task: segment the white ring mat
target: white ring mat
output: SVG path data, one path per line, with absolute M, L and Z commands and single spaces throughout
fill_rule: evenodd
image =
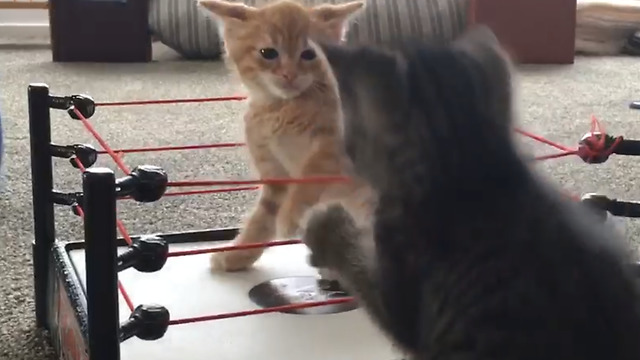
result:
M 315 315 L 303 315 L 272 313 L 170 326 L 164 337 L 155 341 L 144 341 L 134 337 L 121 343 L 121 360 L 151 359 L 156 360 L 342 360 L 396 360 L 402 357 L 374 325 L 363 310 L 359 309 L 351 311 L 333 314 Z M 316 276 L 317 270 L 306 264 L 307 248 L 303 245 L 285 245 L 269 248 L 251 270 L 235 273 L 212 273 L 209 269 L 209 254 L 169 258 L 163 269 L 155 273 L 141 273 L 131 268 L 120 273 L 119 278 L 136 307 L 141 304 L 156 304 L 164 306 L 168 309 L 173 319 L 211 315 L 260 308 L 248 298 L 248 291 L 258 283 L 277 278 L 299 276 Z M 71 250 L 69 254 L 83 287 L 86 283 L 84 250 Z M 170 251 L 187 250 L 221 245 L 221 242 L 198 242 L 170 245 Z M 128 318 L 130 311 L 120 294 L 120 322 Z

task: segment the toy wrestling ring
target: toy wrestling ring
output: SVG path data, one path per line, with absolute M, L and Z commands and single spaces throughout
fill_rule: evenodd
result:
M 318 286 L 314 276 L 263 278 L 237 301 L 253 308 L 194 317 L 174 318 L 167 307 L 147 302 L 136 304 L 123 284 L 121 273 L 128 269 L 147 274 L 158 274 L 172 262 L 193 255 L 258 247 L 285 248 L 289 245 L 305 246 L 298 240 L 280 240 L 244 246 L 226 246 L 214 243 L 232 240 L 238 229 L 232 228 L 131 236 L 116 215 L 116 201 L 128 199 L 143 203 L 153 203 L 162 197 L 253 190 L 266 183 L 295 183 L 341 180 L 333 178 L 275 179 L 233 181 L 169 181 L 167 173 L 158 166 L 142 165 L 130 170 L 121 158 L 124 153 L 238 147 L 243 143 L 233 143 L 126 149 L 112 149 L 88 121 L 99 107 L 227 101 L 242 101 L 244 97 L 230 97 L 97 103 L 87 95 L 52 96 L 46 84 L 31 84 L 28 90 L 34 225 L 33 259 L 37 326 L 50 332 L 57 354 L 64 359 L 119 360 L 125 355 L 120 348 L 136 338 L 142 343 L 163 340 L 170 326 L 200 323 L 229 318 L 245 318 L 270 313 L 269 321 L 283 321 L 292 327 L 289 338 L 310 330 L 295 327 L 313 317 L 284 318 L 276 313 L 317 315 L 338 313 L 345 314 L 359 313 L 361 318 L 352 317 L 340 324 L 334 317 L 322 317 L 322 324 L 313 329 L 326 327 L 340 338 L 358 335 L 358 342 L 378 336 L 365 324 L 361 328 L 354 323 L 364 321 L 353 298 L 347 294 Z M 640 141 L 606 135 L 594 117 L 591 130 L 579 142 L 576 148 L 566 147 L 519 129 L 518 133 L 555 148 L 559 152 L 535 157 L 540 160 L 576 155 L 589 164 L 605 162 L 611 155 L 640 155 Z M 80 121 L 100 145 L 101 151 L 88 144 L 57 145 L 51 143 L 51 109 L 65 110 L 73 119 Z M 54 204 L 68 206 L 84 221 L 84 241 L 60 241 L 55 236 Z M 640 203 L 621 201 L 596 194 L 588 194 L 577 199 L 600 211 L 605 216 L 640 217 Z M 65 158 L 82 173 L 82 192 L 66 193 L 53 190 L 53 158 Z M 280 355 L 290 359 L 335 358 L 342 350 L 339 345 L 321 348 L 311 340 L 306 346 L 315 346 L 299 354 L 292 350 Z M 245 357 L 225 354 L 230 348 L 244 345 L 211 333 L 212 342 L 218 341 L 215 351 L 220 355 L 205 354 L 207 358 L 230 359 L 266 358 L 264 354 Z M 125 176 L 118 179 L 111 169 L 92 167 L 100 155 L 109 155 Z M 393 354 L 373 341 L 370 353 L 377 359 L 391 359 Z M 215 246 L 185 250 L 178 245 L 213 242 Z M 153 355 L 146 346 L 142 354 L 131 358 L 160 360 L 161 355 Z M 167 188 L 210 187 L 204 190 L 171 191 Z M 346 359 L 363 358 L 363 353 L 344 354 Z M 261 346 L 271 340 L 259 342 L 252 338 L 248 345 Z M 124 308 L 130 312 L 128 319 L 119 317 Z M 293 294 L 304 287 L 308 297 Z M 351 352 L 353 338 L 343 345 Z M 313 299 L 309 301 L 295 301 L 300 298 Z M 267 328 L 267 320 L 259 325 Z M 313 276 L 312 269 L 304 273 Z

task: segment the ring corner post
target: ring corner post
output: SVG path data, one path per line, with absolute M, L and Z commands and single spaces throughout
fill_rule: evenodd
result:
M 116 198 L 116 181 L 114 172 L 105 168 L 88 169 L 83 175 L 85 251 L 86 271 L 86 283 L 88 326 L 88 349 L 91 360 L 120 360 L 119 319 L 118 277 L 117 266 Z
M 32 245 L 34 288 L 35 298 L 36 326 L 40 328 L 48 328 L 48 314 L 47 293 L 50 251 L 55 241 L 55 230 L 54 207 L 50 197 L 53 189 L 53 168 L 50 150 L 51 137 L 50 100 L 49 87 L 45 84 L 30 84 L 28 88 L 28 110 L 30 141 L 30 149 L 34 238 Z

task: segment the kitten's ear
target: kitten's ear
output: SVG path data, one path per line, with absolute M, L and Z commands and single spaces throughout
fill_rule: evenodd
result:
M 341 41 L 345 34 L 347 29 L 347 24 L 349 20 L 365 7 L 365 1 L 352 1 L 340 4 L 323 4 L 310 8 L 310 15 L 327 34 L 335 41 Z
M 233 2 L 221 0 L 198 0 L 198 5 L 215 15 L 223 19 L 233 19 L 243 21 L 250 19 L 255 13 L 257 9 L 239 2 Z
M 340 20 L 344 21 L 346 20 L 365 7 L 365 1 L 353 1 L 340 4 L 322 4 L 311 8 L 311 14 L 319 20 L 323 21 Z

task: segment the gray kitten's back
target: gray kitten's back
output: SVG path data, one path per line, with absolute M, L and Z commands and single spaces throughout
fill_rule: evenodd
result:
M 327 55 L 338 78 L 347 124 L 347 148 L 359 173 L 371 183 L 380 195 L 374 224 L 377 268 L 370 273 L 378 289 L 357 289 L 367 280 L 351 283 L 366 304 L 380 304 L 374 315 L 390 336 L 418 359 L 540 359 L 551 360 L 640 359 L 640 319 L 637 289 L 618 246 L 623 241 L 602 227 L 586 208 L 567 199 L 555 186 L 533 173 L 512 144 L 511 66 L 490 37 L 477 33 L 451 47 L 416 45 L 392 53 L 364 47 L 353 49 L 326 47 Z M 345 279 L 358 279 L 359 274 L 349 273 L 361 265 L 352 263 L 343 267 Z

